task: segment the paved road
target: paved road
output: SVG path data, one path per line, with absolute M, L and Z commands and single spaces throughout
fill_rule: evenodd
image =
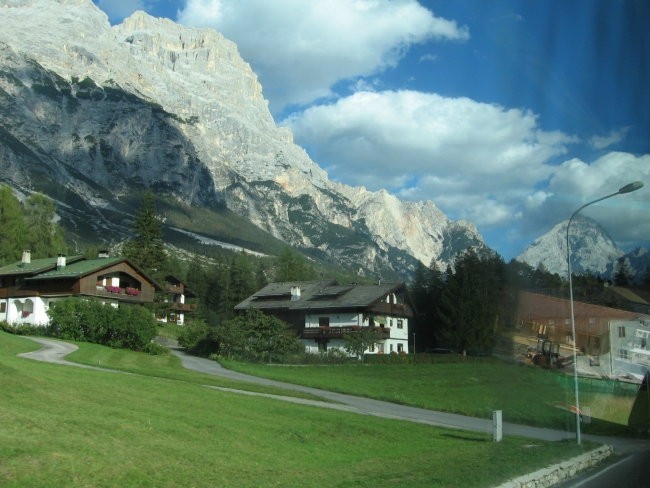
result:
M 482 419 L 406 406 L 313 388 L 252 376 L 226 369 L 214 361 L 189 355 L 178 349 L 173 349 L 173 353 L 180 358 L 185 368 L 230 379 L 278 387 L 288 390 L 308 393 L 347 406 L 346 410 L 368 415 L 410 421 L 424 424 L 489 433 L 493 432 L 491 419 Z M 526 426 L 503 422 L 503 435 L 513 435 L 549 441 L 576 438 L 572 432 Z M 650 448 L 650 441 L 583 435 L 583 439 L 613 446 L 616 454 L 628 454 Z M 329 403 L 321 405 L 330 408 L 341 408 Z
M 634 453 L 623 457 L 616 462 L 582 474 L 557 486 L 556 488 L 609 488 L 613 487 L 622 488 L 647 488 L 650 484 L 648 477 L 648 467 L 650 463 L 650 450 Z
M 26 353 L 19 354 L 18 356 L 45 362 L 98 370 L 111 371 L 106 369 L 81 364 L 65 360 L 64 357 L 78 349 L 78 346 L 66 342 L 49 339 L 30 337 L 26 337 L 42 345 L 42 349 Z
M 413 422 L 436 426 L 488 433 L 492 432 L 492 420 L 482 419 L 406 406 L 277 381 L 244 374 L 226 369 L 214 361 L 189 355 L 177 348 L 172 348 L 172 352 L 180 358 L 183 366 L 188 369 L 233 380 L 277 387 L 292 391 L 307 393 L 327 400 L 322 401 L 253 392 L 220 387 L 209 387 L 221 390 L 242 394 L 260 396 L 324 408 L 342 410 L 354 413 Z M 613 446 L 615 454 L 624 458 L 621 462 L 600 471 L 599 475 L 620 480 L 623 472 L 628 476 L 632 475 L 631 469 L 642 469 L 648 463 L 639 460 L 646 460 L 650 451 L 650 441 L 587 435 L 583 435 L 583 439 Z M 83 367 L 108 371 L 112 370 L 77 364 L 63 359 L 68 354 L 76 350 L 77 346 L 65 342 L 48 339 L 30 338 L 43 346 L 41 350 L 19 355 L 32 359 L 79 367 Z M 566 439 L 574 439 L 574 434 L 564 431 L 531 427 L 503 422 L 503 435 L 513 435 L 548 441 L 556 441 Z M 607 481 L 600 485 L 595 475 L 588 474 L 581 479 L 588 480 L 588 484 L 575 484 L 567 483 L 561 486 L 609 486 Z M 638 486 L 624 484 L 620 486 Z

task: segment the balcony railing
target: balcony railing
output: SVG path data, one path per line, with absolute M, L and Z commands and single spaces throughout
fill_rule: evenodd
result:
M 132 287 L 123 287 L 107 285 L 105 286 L 97 285 L 96 290 L 98 294 L 107 295 L 126 295 L 130 297 L 139 297 L 143 291 Z
M 407 304 L 401 303 L 393 303 L 379 302 L 372 305 L 372 311 L 379 314 L 382 314 L 398 316 L 411 316 L 412 312 L 410 308 Z
M 358 326 L 328 327 L 319 327 L 303 328 L 302 338 L 307 339 L 336 338 L 341 338 L 347 335 L 351 335 L 359 331 L 362 327 Z M 363 327 L 366 328 L 376 331 L 382 340 L 390 338 L 390 329 L 381 327 Z

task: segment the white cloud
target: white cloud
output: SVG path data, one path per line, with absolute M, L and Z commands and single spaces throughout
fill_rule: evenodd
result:
M 363 185 L 371 189 L 387 188 L 405 198 L 417 200 L 433 200 L 442 210 L 453 218 L 466 218 L 479 225 L 495 225 L 507 222 L 517 215 L 536 184 L 550 177 L 554 168 L 547 163 L 551 158 L 564 154 L 574 138 L 559 132 L 544 132 L 539 128 L 536 116 L 532 113 L 479 102 L 466 98 L 451 98 L 411 91 L 387 91 L 383 92 L 359 92 L 326 106 L 316 106 L 290 116 L 284 123 L 292 128 L 296 142 L 307 148 L 313 159 L 327 169 L 333 178 L 354 185 Z
M 601 224 L 614 240 L 624 245 L 628 242 L 648 242 L 650 234 L 650 161 L 650 155 L 637 156 L 623 152 L 611 152 L 590 163 L 575 158 L 571 159 L 556 167 L 549 183 L 549 190 L 554 194 L 543 205 L 530 215 L 531 222 L 540 222 L 541 236 L 544 228 L 542 222 L 547 221 L 546 227 L 566 219 L 583 204 L 616 192 L 625 185 L 634 181 L 643 181 L 646 186 L 634 193 L 618 195 L 588 207 L 580 212 L 591 217 Z
M 469 37 L 468 29 L 457 25 L 455 21 L 437 17 L 414 0 L 309 0 L 188 0 L 186 7 L 178 13 L 178 23 L 195 26 L 213 27 L 237 44 L 243 58 L 252 64 L 261 80 L 273 111 L 277 111 L 288 105 L 306 104 L 332 95 L 331 89 L 337 82 L 375 75 L 395 66 L 410 46 L 433 40 L 466 41 Z
M 590 144 L 596 149 L 604 149 L 620 142 L 623 140 L 629 131 L 628 127 L 616 130 L 613 130 L 608 134 L 604 136 L 595 136 L 590 139 Z

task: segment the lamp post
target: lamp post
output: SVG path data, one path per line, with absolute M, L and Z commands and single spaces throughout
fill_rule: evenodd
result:
M 567 255 L 568 275 L 569 280 L 570 302 L 571 325 L 572 329 L 573 347 L 574 380 L 575 402 L 576 430 L 576 441 L 579 446 L 581 443 L 580 412 L 578 380 L 577 355 L 577 340 L 575 324 L 573 295 L 572 282 L 572 275 L 570 255 L 571 251 L 570 249 L 569 232 L 570 226 L 574 218 L 581 210 L 590 205 L 620 194 L 630 193 L 639 189 L 645 185 L 641 182 L 637 181 L 622 187 L 616 192 L 586 203 L 577 209 L 571 216 L 568 222 L 566 232 Z

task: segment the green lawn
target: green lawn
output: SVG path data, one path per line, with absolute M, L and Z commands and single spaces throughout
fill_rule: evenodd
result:
M 379 364 L 371 365 L 357 364 L 333 366 L 277 366 L 232 362 L 224 362 L 228 368 L 274 379 L 431 409 L 485 418 L 490 418 L 494 410 L 502 410 L 504 421 L 571 431 L 575 431 L 575 415 L 567 409 L 574 403 L 573 376 L 539 368 L 524 366 L 483 358 L 469 358 L 465 361 L 438 362 L 434 364 Z M 589 407 L 593 418 L 591 424 L 582 426 L 585 433 L 612 435 L 634 435 L 635 429 L 628 427 L 631 411 L 641 412 L 644 419 L 648 418 L 647 394 L 636 397 L 636 386 L 599 380 L 580 379 L 581 407 Z
M 127 375 L 42 363 L 15 356 L 39 346 L 30 340 L 0 332 L 0 485 L 4 487 L 216 487 L 377 487 L 493 486 L 505 480 L 581 452 L 575 443 L 551 443 L 508 437 L 501 443 L 491 442 L 490 436 L 296 405 L 274 400 L 220 392 L 201 386 L 205 378 L 192 379 L 193 373 L 178 371 L 171 379 L 166 373 L 181 366 L 157 357 L 123 351 L 115 354 L 105 348 L 81 344 L 82 356 L 87 348 L 102 359 L 102 365 L 136 370 L 141 374 Z

